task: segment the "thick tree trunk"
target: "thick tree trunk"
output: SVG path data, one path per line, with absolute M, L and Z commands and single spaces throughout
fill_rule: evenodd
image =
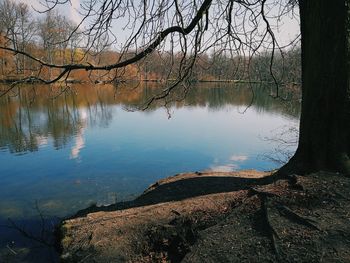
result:
M 298 148 L 294 156 L 285 166 L 280 169 L 280 173 L 307 173 L 320 170 L 336 171 L 350 174 L 350 109 L 349 66 L 349 8 L 350 0 L 299 0 L 300 9 L 302 41 L 301 45 L 302 53 L 302 108 L 300 124 L 300 134 Z

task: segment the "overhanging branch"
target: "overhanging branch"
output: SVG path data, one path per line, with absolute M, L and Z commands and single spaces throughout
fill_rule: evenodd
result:
M 33 77 L 37 80 L 48 84 L 60 80 L 67 72 L 80 69 L 89 71 L 96 70 L 103 70 L 108 71 L 113 69 L 122 68 L 141 60 L 156 49 L 168 35 L 173 33 L 177 33 L 181 34 L 185 36 L 192 32 L 195 27 L 206 13 L 210 6 L 213 0 L 205 0 L 202 4 L 195 16 L 187 27 L 177 26 L 173 26 L 166 29 L 159 33 L 157 38 L 146 48 L 141 52 L 133 56 L 132 58 L 112 64 L 99 66 L 93 65 L 89 63 L 85 64 L 81 63 L 77 64 L 68 64 L 60 65 L 47 62 L 35 57 L 30 54 L 26 52 L 17 50 L 13 48 L 0 46 L 0 49 L 23 55 L 39 63 L 43 66 L 51 68 L 59 69 L 63 69 L 59 76 L 51 80 L 46 80 L 39 78 Z

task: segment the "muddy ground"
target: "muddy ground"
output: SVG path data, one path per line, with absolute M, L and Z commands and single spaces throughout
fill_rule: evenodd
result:
M 92 207 L 81 211 L 73 218 L 65 220 L 60 228 L 61 234 L 62 262 L 69 262 L 350 262 L 350 179 L 338 174 L 322 172 L 305 176 L 294 175 L 271 183 L 270 174 L 256 171 L 243 171 L 235 173 L 216 173 L 212 172 L 180 174 L 160 181 L 151 186 L 138 198 L 132 202 L 120 203 L 107 207 Z

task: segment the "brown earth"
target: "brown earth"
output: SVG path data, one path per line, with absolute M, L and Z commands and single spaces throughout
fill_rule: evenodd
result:
M 69 262 L 350 262 L 350 179 L 341 175 L 322 172 L 305 176 L 291 176 L 287 179 L 279 180 L 272 183 L 270 174 L 256 171 L 243 171 L 235 173 L 219 173 L 211 172 L 182 174 L 164 179 L 151 186 L 138 198 L 132 202 L 120 203 L 106 207 L 92 207 L 80 212 L 73 218 L 64 221 L 61 227 L 62 262 Z

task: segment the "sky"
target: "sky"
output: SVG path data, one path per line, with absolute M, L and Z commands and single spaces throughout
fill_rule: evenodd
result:
M 286 15 L 283 20 L 279 21 L 279 26 L 280 24 L 279 30 L 273 30 L 280 46 L 288 45 L 299 33 L 299 23 L 296 19 L 292 19 Z M 78 24 L 80 22 L 81 18 L 77 10 L 79 9 L 80 5 L 84 0 L 69 0 L 70 2 L 64 5 L 58 6 L 59 12 L 63 14 L 67 17 L 74 22 Z M 123 30 L 121 24 L 127 24 L 127 18 L 125 18 L 124 21 L 122 19 L 118 25 L 113 25 L 113 32 L 118 36 L 119 40 L 125 41 L 128 36 L 128 32 Z M 27 4 L 35 9 L 39 10 L 43 10 L 45 8 L 39 3 L 45 0 L 14 0 L 18 2 L 23 2 Z M 134 1 L 135 4 L 138 1 Z M 65 1 L 61 0 L 59 1 Z
M 80 18 L 79 13 L 75 10 L 79 9 L 80 4 L 80 0 L 70 0 L 70 2 L 63 6 L 58 6 L 57 10 L 58 8 L 59 12 L 61 12 L 67 17 L 76 23 L 80 23 Z M 14 0 L 17 2 L 21 2 L 26 4 L 34 9 L 39 11 L 43 11 L 45 8 L 41 3 L 45 2 L 44 1 L 38 0 Z

